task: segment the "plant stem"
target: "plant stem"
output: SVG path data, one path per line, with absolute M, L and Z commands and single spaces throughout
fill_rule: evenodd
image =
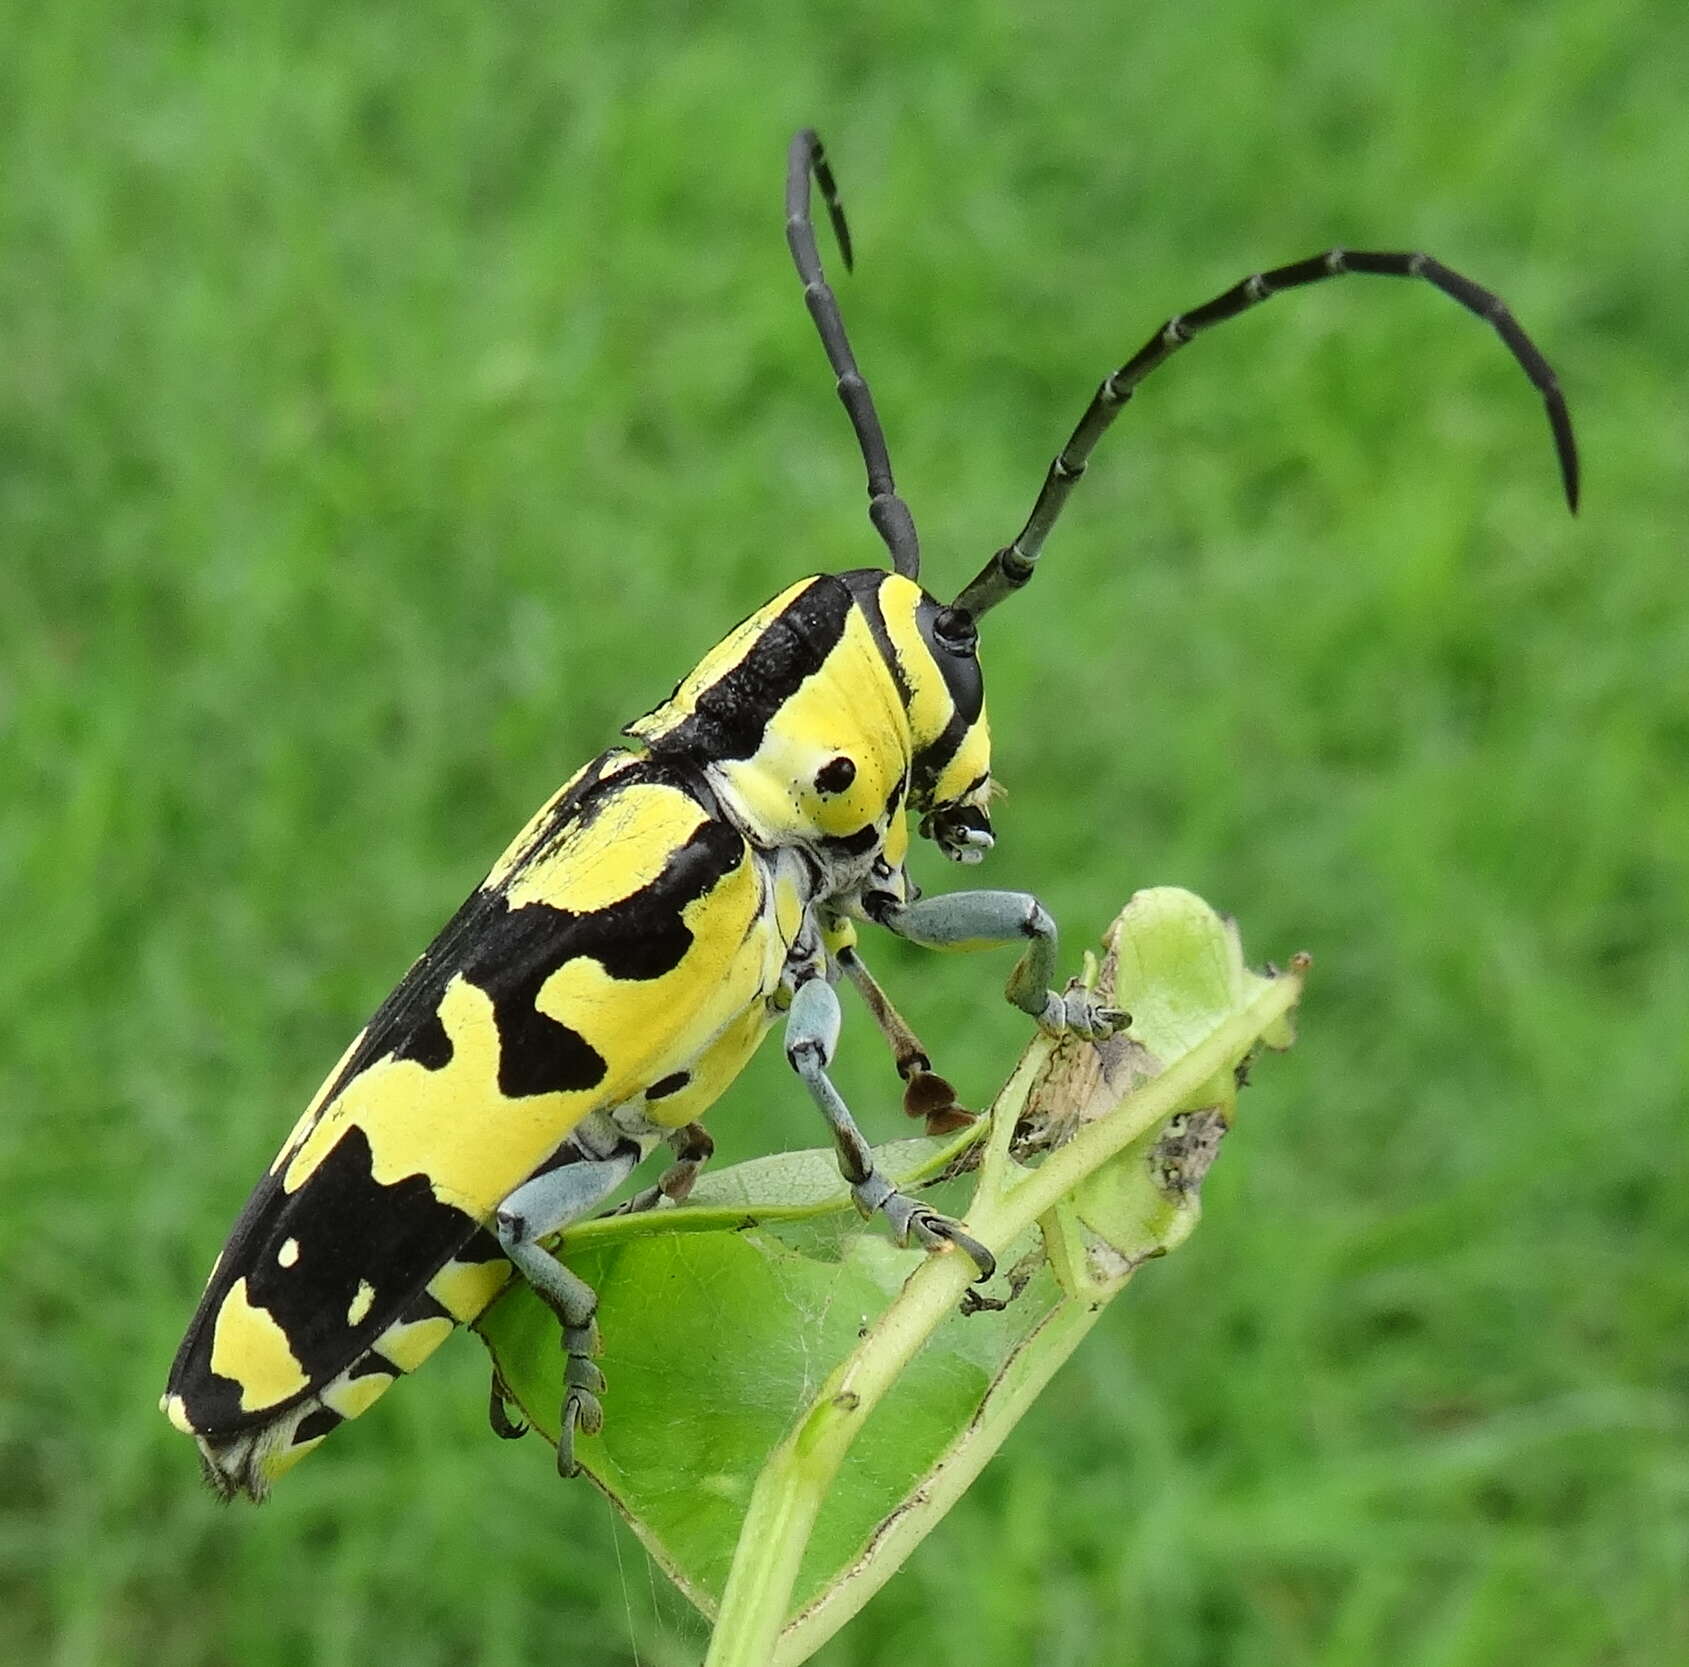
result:
M 892 1573 L 917 1545 L 969 1487 L 1050 1380 L 1102 1316 L 1106 1305 L 1065 1299 L 1052 1310 L 1025 1347 L 1016 1352 L 998 1381 L 987 1394 L 981 1416 L 912 1498 L 885 1526 L 873 1542 L 876 1556 Z M 850 1620 L 877 1593 L 884 1582 L 855 1578 L 835 1585 L 782 1631 L 770 1667 L 798 1667 Z
M 773 1662 L 810 1534 L 845 1455 L 879 1400 L 959 1300 L 974 1271 L 965 1256 L 934 1255 L 921 1265 L 777 1446 L 758 1478 L 741 1531 L 705 1667 L 767 1667 Z M 1090 1124 L 1028 1175 L 1011 1179 L 1004 1169 L 984 1177 L 967 1216 L 969 1228 L 992 1249 L 1003 1249 L 1104 1163 L 1174 1111 L 1207 1081 L 1241 1057 L 1260 1034 L 1295 1005 L 1303 979 L 1296 972 L 1279 977 L 1169 1068 L 1128 1097 L 1116 1111 Z M 1013 1128 L 1044 1052 L 1034 1048 L 1007 1084 L 992 1114 Z

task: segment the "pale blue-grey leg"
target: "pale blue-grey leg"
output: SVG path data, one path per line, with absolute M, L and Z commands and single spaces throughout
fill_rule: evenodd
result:
M 1035 1018 L 1047 1035 L 1073 1034 L 1099 1041 L 1125 1028 L 1131 1019 L 1122 1011 L 1099 1004 L 1096 997 L 1082 990 L 1058 991 L 1052 987 L 1056 971 L 1057 934 L 1053 920 L 1034 896 L 1019 892 L 977 890 L 932 897 L 904 907 L 891 907 L 875 914 L 875 921 L 905 940 L 928 947 L 954 949 L 980 948 L 1025 941 L 1027 948 L 1008 979 L 1005 994 L 1012 1003 Z
M 663 1137 L 675 1155 L 675 1162 L 663 1172 L 654 1185 L 641 1191 L 617 1207 L 611 1214 L 640 1213 L 663 1205 L 680 1203 L 688 1196 L 700 1171 L 714 1153 L 714 1140 L 700 1123 L 692 1122 L 672 1130 Z
M 567 1478 L 580 1471 L 572 1450 L 576 1428 L 592 1435 L 602 1428 L 604 1379 L 592 1357 L 599 1351 L 595 1317 L 598 1297 L 591 1287 L 535 1242 L 554 1234 L 589 1211 L 621 1183 L 639 1161 L 640 1151 L 631 1141 L 608 1158 L 564 1164 L 533 1178 L 513 1191 L 498 1208 L 492 1225 L 504 1254 L 559 1319 L 566 1358 L 558 1456 L 558 1472 Z M 496 1430 L 509 1421 L 502 1409 L 493 1421 Z M 500 1400 L 500 1386 L 495 1379 L 493 1398 Z
M 849 1183 L 853 1199 L 863 1215 L 884 1214 L 899 1245 L 917 1243 L 929 1249 L 959 1247 L 975 1261 L 983 1281 L 994 1273 L 995 1258 L 957 1223 L 896 1190 L 876 1166 L 871 1149 L 827 1073 L 839 1035 L 841 1015 L 836 993 L 825 979 L 816 975 L 796 988 L 788 1014 L 785 1035 L 786 1055 L 826 1120 L 834 1138 L 841 1172 Z

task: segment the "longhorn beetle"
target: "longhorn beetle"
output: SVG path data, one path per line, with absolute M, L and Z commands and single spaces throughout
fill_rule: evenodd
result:
M 1576 511 L 1579 470 L 1570 419 L 1553 371 L 1499 298 L 1423 253 L 1335 250 L 1255 274 L 1162 326 L 1101 385 L 1048 472 L 1025 525 L 948 604 L 922 589 L 916 525 L 896 488 L 881 425 L 820 262 L 811 216 L 811 181 L 819 188 L 846 268 L 851 242 L 834 180 L 815 133 L 802 131 L 791 141 L 786 182 L 786 239 L 866 467 L 870 517 L 892 566 L 802 578 L 739 625 L 616 745 L 585 766 L 534 816 L 346 1051 L 245 1203 L 171 1369 L 163 1410 L 198 1445 L 207 1479 L 220 1494 L 262 1497 L 273 1479 L 485 1309 L 515 1271 L 558 1316 L 567 1357 L 558 1469 L 575 1472 L 574 1433 L 601 1427 L 594 1291 L 540 1245 L 605 1199 L 660 1140 L 675 1161 L 629 1208 L 683 1200 L 713 1145 L 698 1121 L 782 1016 L 787 1058 L 827 1124 L 857 1208 L 883 1216 L 898 1243 L 969 1255 L 987 1278 L 993 1258 L 961 1225 L 892 1187 L 827 1073 L 842 1022 L 835 983 L 853 983 L 891 1046 L 909 1110 L 939 1129 L 966 1119 L 914 1035 L 875 984 L 856 946 L 862 922 L 931 948 L 1022 945 L 1005 993 L 1046 1032 L 1101 1039 L 1128 1021 L 1087 994 L 1055 990 L 1056 928 L 1034 896 L 982 889 L 921 900 L 907 874 L 908 818 L 953 861 L 975 863 L 993 846 L 989 743 L 977 646 L 978 621 L 1026 583 L 1095 446 L 1142 380 L 1198 334 L 1281 292 L 1351 272 L 1422 279 L 1491 324 L 1544 399 L 1568 505 Z M 521 1433 L 495 1374 L 489 1411 L 500 1434 Z

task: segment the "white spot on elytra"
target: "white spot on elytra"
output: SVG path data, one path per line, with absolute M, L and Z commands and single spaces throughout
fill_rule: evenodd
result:
M 299 1255 L 299 1246 L 297 1240 L 291 1237 L 283 1242 L 277 1253 L 277 1263 L 284 1268 L 290 1268 L 297 1262 Z

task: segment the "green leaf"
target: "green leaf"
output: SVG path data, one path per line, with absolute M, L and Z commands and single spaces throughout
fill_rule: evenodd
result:
M 710 1661 L 731 1667 L 802 1661 L 870 1597 L 955 1501 L 1137 1266 L 1179 1243 L 1196 1224 L 1201 1181 L 1235 1110 L 1235 1070 L 1261 1041 L 1284 1046 L 1305 962 L 1278 980 L 1246 971 L 1235 928 L 1187 892 L 1140 892 L 1111 928 L 1097 981 L 1135 1015 L 1129 1035 L 1104 1044 L 1036 1039 L 985 1123 L 950 1137 L 897 1142 L 878 1155 L 898 1184 L 917 1187 L 951 1172 L 931 1201 L 965 1220 L 1000 1260 L 983 1309 L 961 1301 L 973 1269 L 963 1258 L 896 1249 L 878 1226 L 857 1222 L 831 1150 L 778 1155 L 704 1177 L 685 1207 L 586 1223 L 567 1233 L 567 1261 L 599 1291 L 607 1424 L 602 1436 L 577 1439 L 577 1454 L 662 1566 L 701 1611 L 721 1614 Z M 563 1384 L 556 1323 L 525 1287 L 512 1287 L 480 1327 L 510 1391 L 545 1439 L 555 1442 Z
M 1188 891 L 1163 887 L 1138 892 L 1110 929 L 1097 987 L 1133 1015 L 1128 1032 L 1098 1045 L 1064 1044 L 1029 1097 L 1025 1117 L 1036 1141 L 1057 1145 L 1085 1122 L 1109 1114 L 1121 1099 L 1207 1038 L 1229 1013 L 1245 1006 L 1273 982 L 1245 967 L 1238 928 Z M 1200 1219 L 1200 1184 L 1235 1116 L 1240 1056 L 1225 1059 L 1212 1078 L 1198 1086 L 1164 1122 L 1154 1125 L 1075 1189 L 1072 1199 L 1043 1224 L 1047 1247 L 1070 1292 L 1091 1298 L 1117 1290 L 1145 1260 L 1168 1253 L 1186 1238 Z M 1286 1018 L 1260 1037 L 1267 1046 L 1287 1047 L 1292 1035 Z
M 646 1235 L 569 1260 L 599 1291 L 607 1417 L 601 1437 L 577 1437 L 577 1454 L 678 1586 L 706 1613 L 715 1611 L 756 1477 L 793 1418 L 924 1257 L 857 1230 L 833 1242 L 833 1258 L 796 1249 L 764 1227 L 735 1232 Z M 1032 1297 L 1009 1313 L 954 1318 L 892 1391 L 893 1409 L 864 1434 L 810 1544 L 799 1593 L 809 1599 L 845 1565 L 896 1501 L 906 1496 L 975 1410 L 1035 1306 Z M 562 1385 L 556 1322 L 527 1292 L 514 1292 L 482 1327 L 512 1393 L 546 1441 L 556 1442 Z

